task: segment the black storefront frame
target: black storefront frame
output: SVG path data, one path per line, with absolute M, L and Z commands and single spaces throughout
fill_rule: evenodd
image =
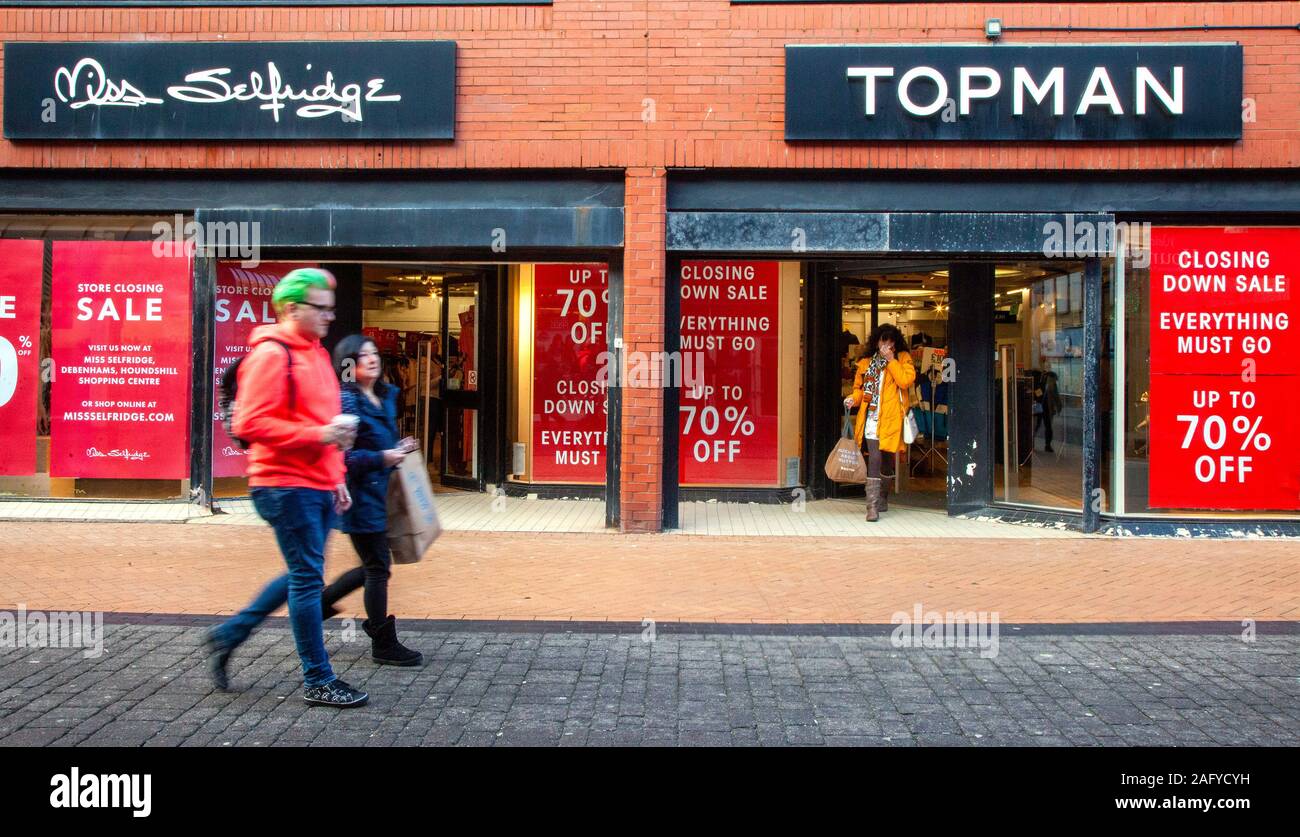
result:
M 819 301 L 822 296 L 830 297 L 824 304 L 833 305 L 836 311 L 841 312 L 845 287 L 861 287 L 870 289 L 871 310 L 870 329 L 874 330 L 879 323 L 879 282 L 858 277 L 839 277 L 835 269 L 836 265 L 814 262 L 808 265 L 808 280 L 805 286 L 805 294 L 812 294 L 816 288 Z M 810 488 L 809 479 L 821 476 L 818 481 L 825 491 L 824 497 L 833 499 L 864 496 L 864 486 L 853 484 L 839 484 L 828 481 L 820 468 L 804 469 L 805 487 Z M 829 324 L 838 337 L 837 324 L 826 318 L 824 310 L 805 304 L 803 314 L 803 326 L 805 335 L 821 330 L 823 323 Z M 822 390 L 814 391 L 810 381 L 824 381 L 826 373 L 820 370 L 804 376 L 804 390 L 806 395 L 802 409 L 809 416 L 810 397 L 819 399 L 827 394 Z M 815 456 L 810 453 L 811 435 L 805 432 L 801 463 L 815 462 Z M 817 359 L 822 362 L 824 355 L 818 351 Z M 829 288 L 820 287 L 827 282 L 831 283 Z
M 837 496 L 821 467 L 839 435 L 842 418 L 837 373 L 834 362 L 840 327 L 840 293 L 842 285 L 823 267 L 831 260 L 843 261 L 845 256 L 799 254 L 797 259 L 770 252 L 669 252 L 664 294 L 665 312 L 664 353 L 674 358 L 680 350 L 680 279 L 682 262 L 690 260 L 797 261 L 810 267 L 804 289 L 803 436 L 801 486 L 762 488 L 697 488 L 680 485 L 678 477 L 680 446 L 678 390 L 666 379 L 663 391 L 663 431 L 662 513 L 664 529 L 680 528 L 679 503 L 684 500 L 712 498 L 724 502 L 789 502 L 800 498 L 812 500 Z M 994 489 L 994 268 L 998 258 L 947 253 L 916 254 L 930 259 L 950 261 L 950 321 L 949 343 L 954 355 L 966 358 L 952 385 L 949 434 L 949 473 L 974 466 L 974 477 L 948 481 L 945 505 L 950 516 L 976 513 L 1030 515 L 1040 513 L 1077 522 L 1084 531 L 1096 532 L 1101 520 L 1085 501 L 1082 512 L 1039 508 L 996 501 Z M 1096 410 L 1099 398 L 1101 322 L 1101 258 L 1085 257 L 1085 329 L 1085 353 L 1090 346 L 1094 356 L 1085 360 L 1084 413 L 1091 418 L 1091 434 L 1085 425 L 1080 483 L 1085 500 L 1097 489 L 1100 471 Z M 860 254 L 854 261 L 890 258 L 888 254 Z M 975 421 L 963 421 L 963 416 L 976 416 Z
M 1106 171 L 1009 171 L 883 170 L 870 172 L 822 170 L 805 172 L 725 170 L 676 171 L 669 175 L 669 255 L 684 258 L 789 259 L 788 237 L 779 247 L 756 249 L 726 245 L 784 228 L 804 217 L 814 220 L 832 246 L 826 251 L 811 246 L 797 260 L 808 261 L 834 253 L 836 258 L 884 256 L 887 252 L 852 252 L 865 227 L 854 217 L 872 213 L 1053 213 L 1077 218 L 1104 217 L 1115 223 L 1139 221 L 1177 225 L 1300 225 L 1300 173 L 1293 169 Z M 1101 476 L 1098 427 L 1093 416 L 1092 452 L 1085 452 L 1084 512 L 1057 512 L 1033 507 L 992 506 L 992 487 L 963 496 L 961 505 L 974 514 L 1042 525 L 1059 525 L 1116 535 L 1146 534 L 1203 537 L 1235 536 L 1245 531 L 1264 536 L 1300 536 L 1300 521 L 1271 518 L 1237 519 L 1119 516 L 1093 508 Z M 1097 365 L 1085 383 L 1085 413 L 1096 413 L 1104 335 L 1100 303 L 1091 305 L 1095 320 L 1085 323 L 1085 340 L 1094 346 L 1090 362 Z M 1103 300 L 1100 260 L 1085 291 L 1096 302 Z M 952 258 L 954 251 L 936 247 L 932 254 Z M 1004 255 L 1022 258 L 1028 251 L 1018 249 Z M 665 432 L 665 444 L 675 446 L 676 438 Z M 665 502 L 670 488 L 665 478 Z
M 338 176 L 315 171 L 226 172 L 221 178 L 185 171 L 45 171 L 0 169 L 0 214 L 84 217 L 153 216 L 171 221 L 271 222 L 275 232 L 258 255 L 261 261 L 293 260 L 310 254 L 322 263 L 369 261 L 457 261 L 499 266 L 543 262 L 602 262 L 610 265 L 610 325 L 610 345 L 622 333 L 624 177 L 622 170 L 533 171 L 526 180 L 511 172 L 396 171 Z M 216 257 L 200 251 L 194 259 L 191 285 L 190 502 L 212 509 L 212 438 Z M 621 396 L 612 391 L 608 419 L 607 477 L 604 490 L 607 526 L 618 526 L 620 470 L 617 431 L 621 424 Z M 496 407 L 494 421 L 496 439 L 482 450 L 483 462 L 502 484 L 506 465 L 504 408 Z M 497 250 L 495 243 L 467 246 L 472 238 L 494 223 L 512 235 L 508 248 Z M 497 393 L 505 394 L 505 363 L 496 363 Z M 445 237 L 445 244 L 426 244 L 419 230 Z M 505 329 L 497 329 L 499 342 L 509 339 Z M 503 287 L 495 304 L 507 304 Z M 59 498 L 30 498 L 44 502 L 59 502 Z

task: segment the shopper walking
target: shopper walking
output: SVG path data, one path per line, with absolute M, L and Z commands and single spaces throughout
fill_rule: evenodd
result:
M 369 696 L 338 679 L 332 671 L 323 640 L 321 609 L 325 542 L 337 513 L 346 512 L 352 504 L 344 479 L 343 449 L 350 446 L 356 432 L 350 420 L 340 415 L 339 388 L 327 353 L 320 343 L 334 319 L 334 278 L 327 270 L 299 269 L 288 273 L 275 287 L 272 298 L 279 322 L 253 330 L 248 352 L 235 372 L 238 383 L 232 433 L 248 444 L 247 471 L 253 502 L 259 514 L 271 525 L 289 572 L 271 582 L 246 609 L 209 632 L 210 670 L 217 688 L 228 689 L 226 666 L 231 655 L 269 614 L 286 603 L 304 678 L 304 699 L 308 704 L 339 707 L 361 706 Z
M 858 362 L 852 394 L 843 401 L 846 407 L 859 407 L 855 424 L 855 438 L 862 448 L 868 464 L 868 474 L 866 482 L 866 521 L 874 522 L 887 507 L 889 487 L 894 475 L 894 454 L 903 447 L 902 428 L 907 408 L 907 393 L 915 379 L 916 372 L 901 331 L 891 324 L 883 324 L 874 329 L 868 337 L 866 355 Z
M 338 342 L 334 352 L 334 363 L 341 382 L 342 413 L 357 416 L 359 422 L 355 445 L 345 453 L 347 486 L 353 500 L 352 508 L 342 515 L 339 529 L 348 534 L 362 564 L 348 571 L 325 588 L 321 603 L 325 618 L 336 614 L 335 603 L 356 589 L 364 587 L 363 600 L 367 618 L 362 627 L 372 641 L 372 658 L 376 663 L 401 666 L 417 666 L 424 661 L 421 654 L 402 645 L 397 638 L 395 617 L 388 613 L 388 585 L 391 574 L 391 555 L 387 541 L 387 490 L 392 470 L 419 445 L 410 436 L 399 441 L 396 419 L 399 390 L 382 379 L 383 369 L 377 345 L 364 335 L 351 335 Z

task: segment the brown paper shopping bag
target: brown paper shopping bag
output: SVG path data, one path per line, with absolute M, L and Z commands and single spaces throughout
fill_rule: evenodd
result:
M 394 562 L 401 564 L 418 562 L 443 530 L 434 503 L 432 487 L 420 456 L 408 455 L 400 463 L 390 478 L 387 495 L 388 541 Z
M 846 410 L 842 434 L 825 463 L 824 470 L 829 480 L 842 483 L 865 483 L 867 475 L 867 465 L 853 436 L 854 430 L 848 411 Z

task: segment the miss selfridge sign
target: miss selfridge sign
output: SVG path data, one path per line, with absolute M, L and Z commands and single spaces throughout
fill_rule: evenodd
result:
M 1092 141 L 1235 140 L 1242 136 L 1242 47 L 1236 44 L 1086 45 L 1050 45 L 786 46 L 786 140 Z
M 7 43 L 4 47 L 4 137 L 14 140 L 288 140 L 451 139 L 454 131 L 455 43 L 447 41 L 323 42 L 159 43 Z

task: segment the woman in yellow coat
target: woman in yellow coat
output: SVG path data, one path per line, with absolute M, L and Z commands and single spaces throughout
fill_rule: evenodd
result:
M 900 330 L 895 325 L 883 324 L 874 329 L 867 342 L 867 353 L 857 364 L 852 395 L 845 399 L 845 407 L 859 407 L 855 424 L 855 437 L 868 461 L 868 477 L 866 483 L 867 521 L 877 521 L 879 512 L 887 510 L 888 487 L 893 475 L 893 456 L 882 457 L 882 451 L 892 454 L 903 448 L 902 429 L 908 402 L 907 394 L 915 379 L 915 369 Z

